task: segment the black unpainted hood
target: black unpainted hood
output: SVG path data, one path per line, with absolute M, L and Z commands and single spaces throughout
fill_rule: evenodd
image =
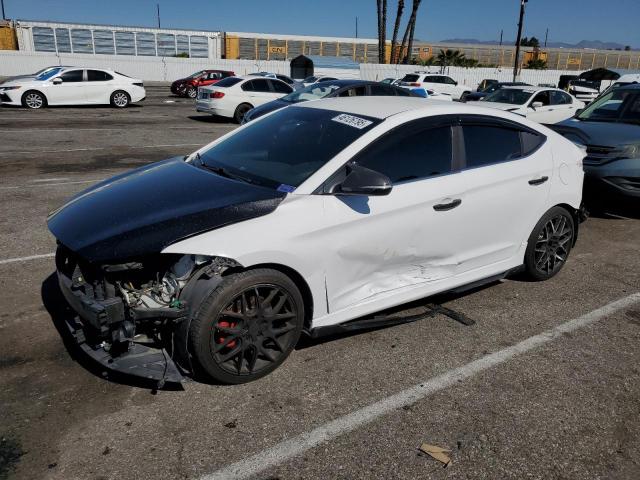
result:
M 285 195 L 278 191 L 222 177 L 176 158 L 157 163 L 108 179 L 78 194 L 49 216 L 48 227 L 55 237 L 64 245 L 90 262 L 102 263 L 122 260 L 159 252 L 170 244 L 187 237 L 233 223 L 272 213 Z

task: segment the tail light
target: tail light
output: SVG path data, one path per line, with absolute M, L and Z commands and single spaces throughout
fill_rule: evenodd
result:
M 416 82 L 412 82 L 408 85 L 412 86 L 417 87 L 421 86 L 421 84 Z
M 213 99 L 219 99 L 224 97 L 225 95 L 224 93 L 219 91 L 215 91 L 210 93 L 210 98 Z

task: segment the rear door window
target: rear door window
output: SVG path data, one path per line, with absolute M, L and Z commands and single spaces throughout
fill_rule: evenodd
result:
M 274 91 L 277 93 L 287 94 L 293 92 L 293 89 L 288 85 L 281 81 L 275 80 L 271 80 L 270 82 L 273 87 Z
M 366 96 L 366 87 L 364 86 L 360 86 L 358 87 L 353 87 L 339 93 L 338 97 L 349 97 L 362 96 Z
M 464 138 L 464 145 L 466 160 L 466 167 L 471 168 L 480 167 L 513 160 L 522 156 L 522 150 L 519 130 L 495 125 L 464 125 L 462 129 Z
M 415 74 L 406 74 L 401 81 L 406 82 L 417 82 L 419 79 L 419 75 Z
M 108 81 L 113 79 L 113 77 L 109 74 L 107 72 L 95 70 L 87 70 L 87 77 L 88 81 Z
M 393 88 L 387 85 L 380 84 L 370 85 L 370 91 L 372 96 L 396 96 L 396 89 Z

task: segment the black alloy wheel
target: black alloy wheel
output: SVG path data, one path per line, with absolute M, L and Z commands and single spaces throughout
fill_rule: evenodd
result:
M 536 280 L 545 280 L 552 277 L 559 272 L 566 262 L 574 242 L 575 229 L 574 220 L 570 213 L 562 207 L 554 207 L 543 216 L 530 236 L 525 257 L 525 265 L 528 275 Z
M 195 358 L 203 371 L 216 381 L 234 384 L 248 382 L 264 376 L 279 366 L 295 347 L 302 330 L 304 319 L 304 307 L 301 295 L 293 282 L 286 275 L 267 268 L 230 275 L 204 300 L 190 328 L 190 336 Z

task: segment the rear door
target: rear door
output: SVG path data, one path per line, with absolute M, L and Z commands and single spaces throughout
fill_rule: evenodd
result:
M 98 104 L 105 104 L 109 103 L 111 93 L 115 90 L 114 85 L 114 79 L 112 75 L 105 71 L 88 69 L 87 72 L 87 81 L 85 86 L 86 98 L 87 103 Z
M 87 82 L 84 81 L 84 69 L 76 69 L 74 70 L 69 70 L 56 77 L 61 79 L 63 83 L 57 84 L 53 83 L 54 78 L 52 81 L 53 85 L 47 91 L 47 98 L 50 105 L 69 105 L 86 103 L 87 100 L 86 91 Z
M 531 231 L 546 209 L 553 169 L 552 155 L 545 136 L 518 124 L 489 117 L 470 115 L 461 117 L 461 149 L 464 153 L 463 171 L 459 174 L 465 187 L 459 210 L 466 220 L 469 229 L 462 241 L 459 260 L 461 273 L 503 262 L 512 262 L 517 255 L 521 255 Z
M 326 269 L 329 310 L 335 311 L 421 286 L 435 284 L 456 274 L 458 250 L 467 226 L 455 205 L 463 189 L 463 185 L 453 166 L 452 129 L 449 117 L 433 117 L 408 123 L 385 134 L 353 158 L 352 162 L 388 175 L 393 183 L 393 189 L 388 196 L 344 196 L 331 194 L 332 182 L 339 183 L 346 174 L 347 166 L 337 173 L 338 178 L 329 179 L 325 204 L 325 217 L 331 221 L 331 249 L 337 253 L 327 260 Z
M 252 104 L 255 107 L 268 102 L 276 98 L 268 80 L 263 78 L 257 78 L 243 84 L 242 89 L 246 93 L 248 102 Z

